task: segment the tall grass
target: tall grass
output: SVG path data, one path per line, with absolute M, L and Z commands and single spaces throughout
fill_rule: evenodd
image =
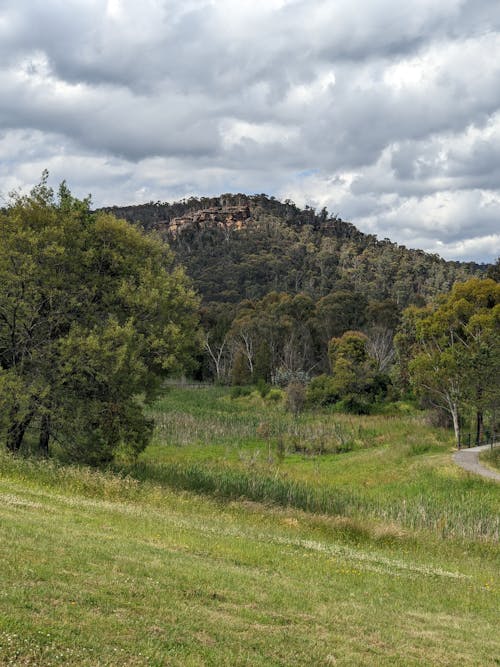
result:
M 193 464 L 165 464 L 153 465 L 146 463 L 139 463 L 129 470 L 130 475 L 142 480 L 152 480 L 179 489 L 211 494 L 227 499 L 246 499 L 297 508 L 311 513 L 361 518 L 372 517 L 376 519 L 398 523 L 407 528 L 432 530 L 447 538 L 474 539 L 498 541 L 500 530 L 500 515 L 491 512 L 480 493 L 473 497 L 464 488 L 460 503 L 456 502 L 457 494 L 449 495 L 449 487 L 404 498 L 370 497 L 354 490 L 323 485 L 317 486 L 280 475 L 252 474 L 226 466 L 215 468 Z
M 399 414 L 360 416 L 342 415 L 327 409 L 306 412 L 295 418 L 278 405 L 264 400 L 256 394 L 232 400 L 223 388 L 205 388 L 195 391 L 187 389 L 171 390 L 154 408 L 157 425 L 154 444 L 144 455 L 141 463 L 128 472 L 139 479 L 153 479 L 162 484 L 226 498 L 242 498 L 294 507 L 310 512 L 394 522 L 410 529 L 430 530 L 443 537 L 498 541 L 500 526 L 500 496 L 495 483 L 469 477 L 450 464 L 451 434 L 445 430 L 431 427 L 426 421 L 425 414 L 413 411 L 405 405 Z

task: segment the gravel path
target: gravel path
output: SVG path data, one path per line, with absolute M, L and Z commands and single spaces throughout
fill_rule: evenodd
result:
M 500 481 L 500 473 L 486 467 L 479 462 L 479 453 L 490 448 L 490 445 L 484 445 L 466 449 L 462 449 L 453 454 L 453 458 L 454 462 L 467 471 L 477 474 L 483 477 Z

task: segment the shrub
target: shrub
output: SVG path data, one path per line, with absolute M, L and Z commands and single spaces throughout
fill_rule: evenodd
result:
M 365 415 L 370 414 L 372 406 L 366 398 L 360 395 L 351 394 L 346 396 L 336 404 L 340 411 L 358 415 Z
M 231 388 L 230 395 L 231 399 L 237 399 L 237 398 L 249 396 L 252 392 L 252 391 L 251 387 L 245 386 L 246 387 L 239 386 L 235 386 Z
M 259 378 L 259 379 L 256 386 L 257 390 L 262 398 L 265 398 L 268 394 L 271 388 L 268 384 L 263 378 Z
M 306 392 L 303 384 L 296 382 L 291 382 L 286 389 L 286 404 L 288 409 L 296 416 L 303 410 L 306 400 Z
M 276 388 L 271 388 L 267 394 L 266 399 L 266 400 L 274 402 L 278 402 L 282 400 L 283 396 L 283 392 L 280 389 Z
M 336 388 L 333 377 L 323 374 L 312 379 L 307 388 L 306 394 L 308 403 L 311 405 L 325 405 L 333 403 L 339 400 L 340 397 Z

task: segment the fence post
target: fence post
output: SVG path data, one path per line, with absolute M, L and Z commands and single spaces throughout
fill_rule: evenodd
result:
M 467 445 L 469 449 L 471 446 L 471 435 L 472 434 L 468 433 L 467 441 L 468 443 Z

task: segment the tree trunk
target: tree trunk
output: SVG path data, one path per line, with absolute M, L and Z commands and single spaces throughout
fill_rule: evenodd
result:
M 39 439 L 39 451 L 43 456 L 48 457 L 49 453 L 50 429 L 50 414 L 43 414 L 41 418 L 40 430 Z
M 479 445 L 482 439 L 483 435 L 483 411 L 481 410 L 477 410 L 476 415 L 476 444 L 478 444 Z
M 450 410 L 452 416 L 453 424 L 454 429 L 457 448 L 460 448 L 460 421 L 458 411 L 458 407 L 453 403 Z
M 20 449 L 22 445 L 25 433 L 30 423 L 34 413 L 29 413 L 21 420 L 16 419 L 17 411 L 14 407 L 10 414 L 10 425 L 7 432 L 6 446 L 9 452 L 17 453 Z

